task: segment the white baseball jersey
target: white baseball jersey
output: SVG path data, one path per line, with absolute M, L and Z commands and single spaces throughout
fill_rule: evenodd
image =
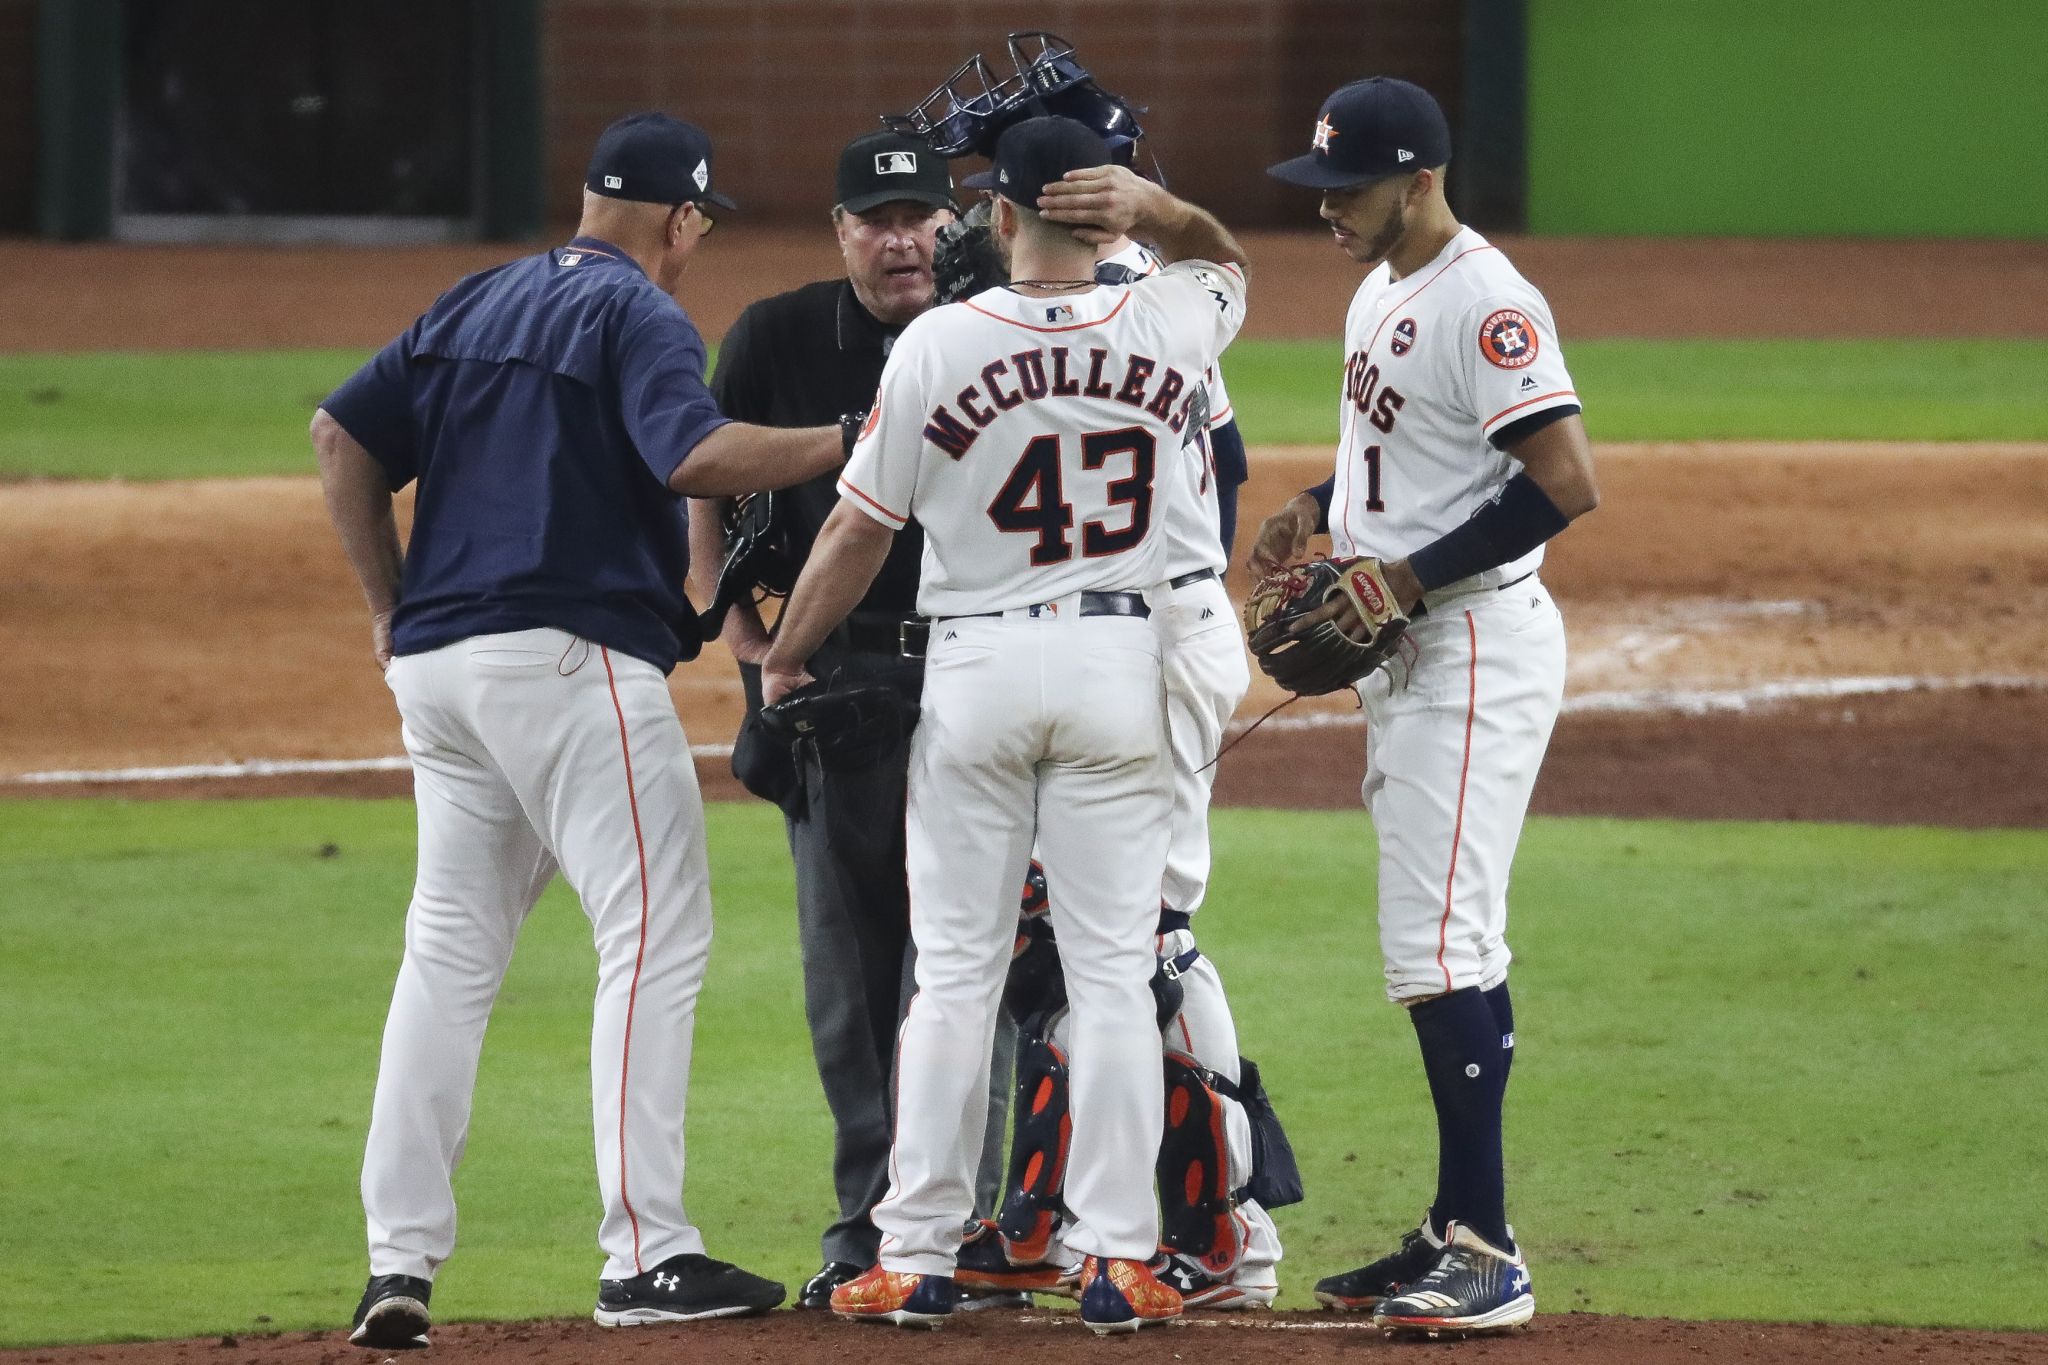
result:
M 1459 526 L 1505 485 L 1521 466 L 1489 441 L 1506 425 L 1549 408 L 1579 403 L 1544 299 L 1482 235 L 1465 227 L 1429 265 L 1397 281 L 1384 262 L 1364 279 L 1346 314 L 1346 376 L 1340 402 L 1341 432 L 1330 520 L 1335 554 L 1399 558 Z M 1498 570 L 1504 580 L 1535 570 L 1544 556 L 1541 546 Z
M 1035 299 L 1002 287 L 920 315 L 891 350 L 871 416 L 838 483 L 841 495 L 892 529 L 914 516 L 926 532 L 918 606 L 929 617 L 963 616 L 1041 603 L 1081 590 L 1149 590 L 1169 578 L 1162 525 L 1182 475 L 1182 445 L 1190 400 L 1218 352 L 1235 336 L 1244 316 L 1245 285 L 1238 267 L 1187 260 L 1128 286 L 1098 286 L 1087 294 Z
M 1165 518 L 1167 541 L 1167 577 L 1174 578 L 1207 568 L 1221 574 L 1228 566 L 1221 540 L 1221 523 L 1213 456 L 1205 431 L 1203 438 L 1184 447 L 1185 473 L 1180 495 L 1170 501 Z M 1163 267 L 1158 257 L 1143 244 L 1132 242 L 1103 260 L 1100 264 L 1123 266 L 1143 277 L 1155 276 Z M 1212 364 L 1204 373 L 1210 407 L 1209 429 L 1219 428 L 1233 419 L 1231 406 L 1219 365 Z

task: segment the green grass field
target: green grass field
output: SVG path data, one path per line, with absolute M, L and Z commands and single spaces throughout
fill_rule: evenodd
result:
M 1534 820 L 1525 838 L 1516 883 L 1518 1059 L 1510 1107 L 1511 1199 L 1543 1307 L 1687 1316 L 2046 1327 L 2048 1095 L 2038 1081 L 2048 1035 L 2037 979 L 2048 956 L 2048 834 L 1776 825 Z M 399 954 L 414 835 L 408 802 L 305 801 L 0 803 L 0 1114 L 0 1344 L 336 1326 L 353 1305 L 364 1271 L 357 1177 L 381 1020 Z M 1410 1030 L 1382 997 L 1371 920 L 1370 830 L 1361 815 L 1225 811 L 1218 816 L 1218 874 L 1202 935 L 1230 981 L 1246 1049 L 1261 1060 L 1306 1170 L 1309 1202 L 1283 1212 L 1285 1306 L 1304 1307 L 1312 1279 L 1384 1249 L 1428 1201 L 1434 1134 Z M 828 1128 L 804 1034 L 786 850 L 772 809 L 721 805 L 710 813 L 720 924 L 701 1020 L 690 1128 L 690 1206 L 718 1253 L 792 1281 L 811 1270 L 828 1191 Z M 486 1048 L 467 1162 L 459 1178 L 463 1242 L 437 1285 L 437 1318 L 581 1315 L 590 1309 L 598 1265 L 586 1067 L 593 956 L 583 919 L 557 885 L 529 925 Z
M 1601 440 L 1778 439 L 2048 440 L 2048 341 L 1672 341 L 1614 340 L 1578 342 L 1569 350 L 1576 383 L 1588 402 L 1588 428 Z M 0 477 L 161 478 L 307 472 L 311 463 L 304 429 L 314 407 L 364 356 L 354 350 L 0 355 Z M 1243 431 L 1254 444 L 1334 442 L 1341 352 L 1338 343 L 1247 340 L 1231 348 L 1226 368 Z

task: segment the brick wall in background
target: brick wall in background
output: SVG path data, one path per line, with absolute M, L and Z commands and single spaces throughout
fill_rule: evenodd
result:
M 35 170 L 34 65 L 36 0 L 0 0 L 0 233 L 23 233 L 33 229 L 33 179 Z
M 1004 34 L 1014 29 L 1046 28 L 1068 39 L 1104 86 L 1150 109 L 1143 123 L 1174 188 L 1244 227 L 1305 225 L 1313 202 L 1263 176 L 1265 165 L 1306 148 L 1317 105 L 1330 88 L 1361 75 L 1386 72 L 1416 80 L 1434 91 L 1457 121 L 1460 0 L 781 0 L 546 0 L 543 43 L 548 210 L 551 221 L 574 220 L 588 147 L 609 120 L 641 108 L 663 108 L 705 126 L 716 143 L 719 186 L 740 201 L 750 222 L 823 222 L 839 147 L 886 111 L 908 109 L 977 49 L 1005 74 Z

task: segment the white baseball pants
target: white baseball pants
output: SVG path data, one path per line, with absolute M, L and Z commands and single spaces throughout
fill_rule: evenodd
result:
M 918 986 L 900 1035 L 891 1191 L 875 1210 L 883 1266 L 893 1271 L 950 1274 L 973 1202 L 994 1027 L 1016 927 L 1016 883 L 1036 841 L 1050 869 L 1051 909 L 1074 1021 L 1070 1060 L 1072 1137 L 1064 1194 L 1075 1219 L 1063 1238 L 1079 1254 L 1148 1259 L 1157 1250 L 1158 1222 L 1151 1181 L 1163 1124 L 1162 1053 L 1149 984 L 1171 802 L 1159 640 L 1150 621 L 1127 617 L 1079 617 L 1076 595 L 1060 600 L 1056 614 L 950 619 L 933 625 L 921 716 L 910 761 L 907 865 Z
M 1367 771 L 1361 789 L 1379 838 L 1379 924 L 1388 994 L 1396 1002 L 1427 998 L 1470 986 L 1490 988 L 1505 978 L 1511 958 L 1505 939 L 1509 875 L 1530 797 L 1563 698 L 1566 640 L 1561 616 L 1541 581 L 1533 577 L 1505 588 L 1447 593 L 1411 625 L 1395 666 L 1374 674 L 1359 686 L 1367 718 Z
M 1165 680 L 1174 787 L 1171 839 L 1161 899 L 1170 907 L 1192 914 L 1204 903 L 1212 863 L 1208 815 L 1219 753 L 1227 724 L 1250 686 L 1250 669 L 1235 611 L 1220 579 L 1208 579 L 1171 591 L 1170 602 L 1160 617 L 1165 643 Z M 1234 1084 L 1240 1079 L 1238 1039 L 1223 983 L 1214 962 L 1205 954 L 1181 977 L 1184 997 L 1180 1015 L 1167 1026 L 1166 1044 Z M 1269 1285 L 1282 1250 L 1272 1216 L 1250 1199 L 1238 1209 L 1250 1229 L 1245 1257 L 1233 1279 Z M 1250 1123 L 1234 1100 L 1226 1100 L 1233 1186 L 1241 1186 L 1251 1175 Z M 1183 930 L 1157 939 L 1156 954 L 1171 958 L 1194 946 L 1194 934 Z
M 419 850 L 416 887 L 406 921 L 405 949 L 387 1022 L 362 1177 L 372 1273 L 431 1277 L 454 1248 L 457 1215 L 450 1181 L 465 1144 L 480 1045 L 521 924 L 558 868 L 578 895 L 592 927 L 599 962 L 590 1057 L 605 1279 L 635 1276 L 673 1255 L 705 1249 L 683 1208 L 684 1120 L 696 1002 L 708 955 L 712 922 L 702 803 L 689 748 L 661 670 L 553 629 L 480 636 L 394 661 L 385 676 L 397 699 L 414 774 Z

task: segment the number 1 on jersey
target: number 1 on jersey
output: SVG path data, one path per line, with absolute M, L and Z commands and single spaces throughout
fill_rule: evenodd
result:
M 1381 446 L 1375 444 L 1365 448 L 1362 454 L 1367 476 L 1367 496 L 1365 507 L 1367 511 L 1380 512 L 1385 510 L 1385 505 L 1381 498 Z

